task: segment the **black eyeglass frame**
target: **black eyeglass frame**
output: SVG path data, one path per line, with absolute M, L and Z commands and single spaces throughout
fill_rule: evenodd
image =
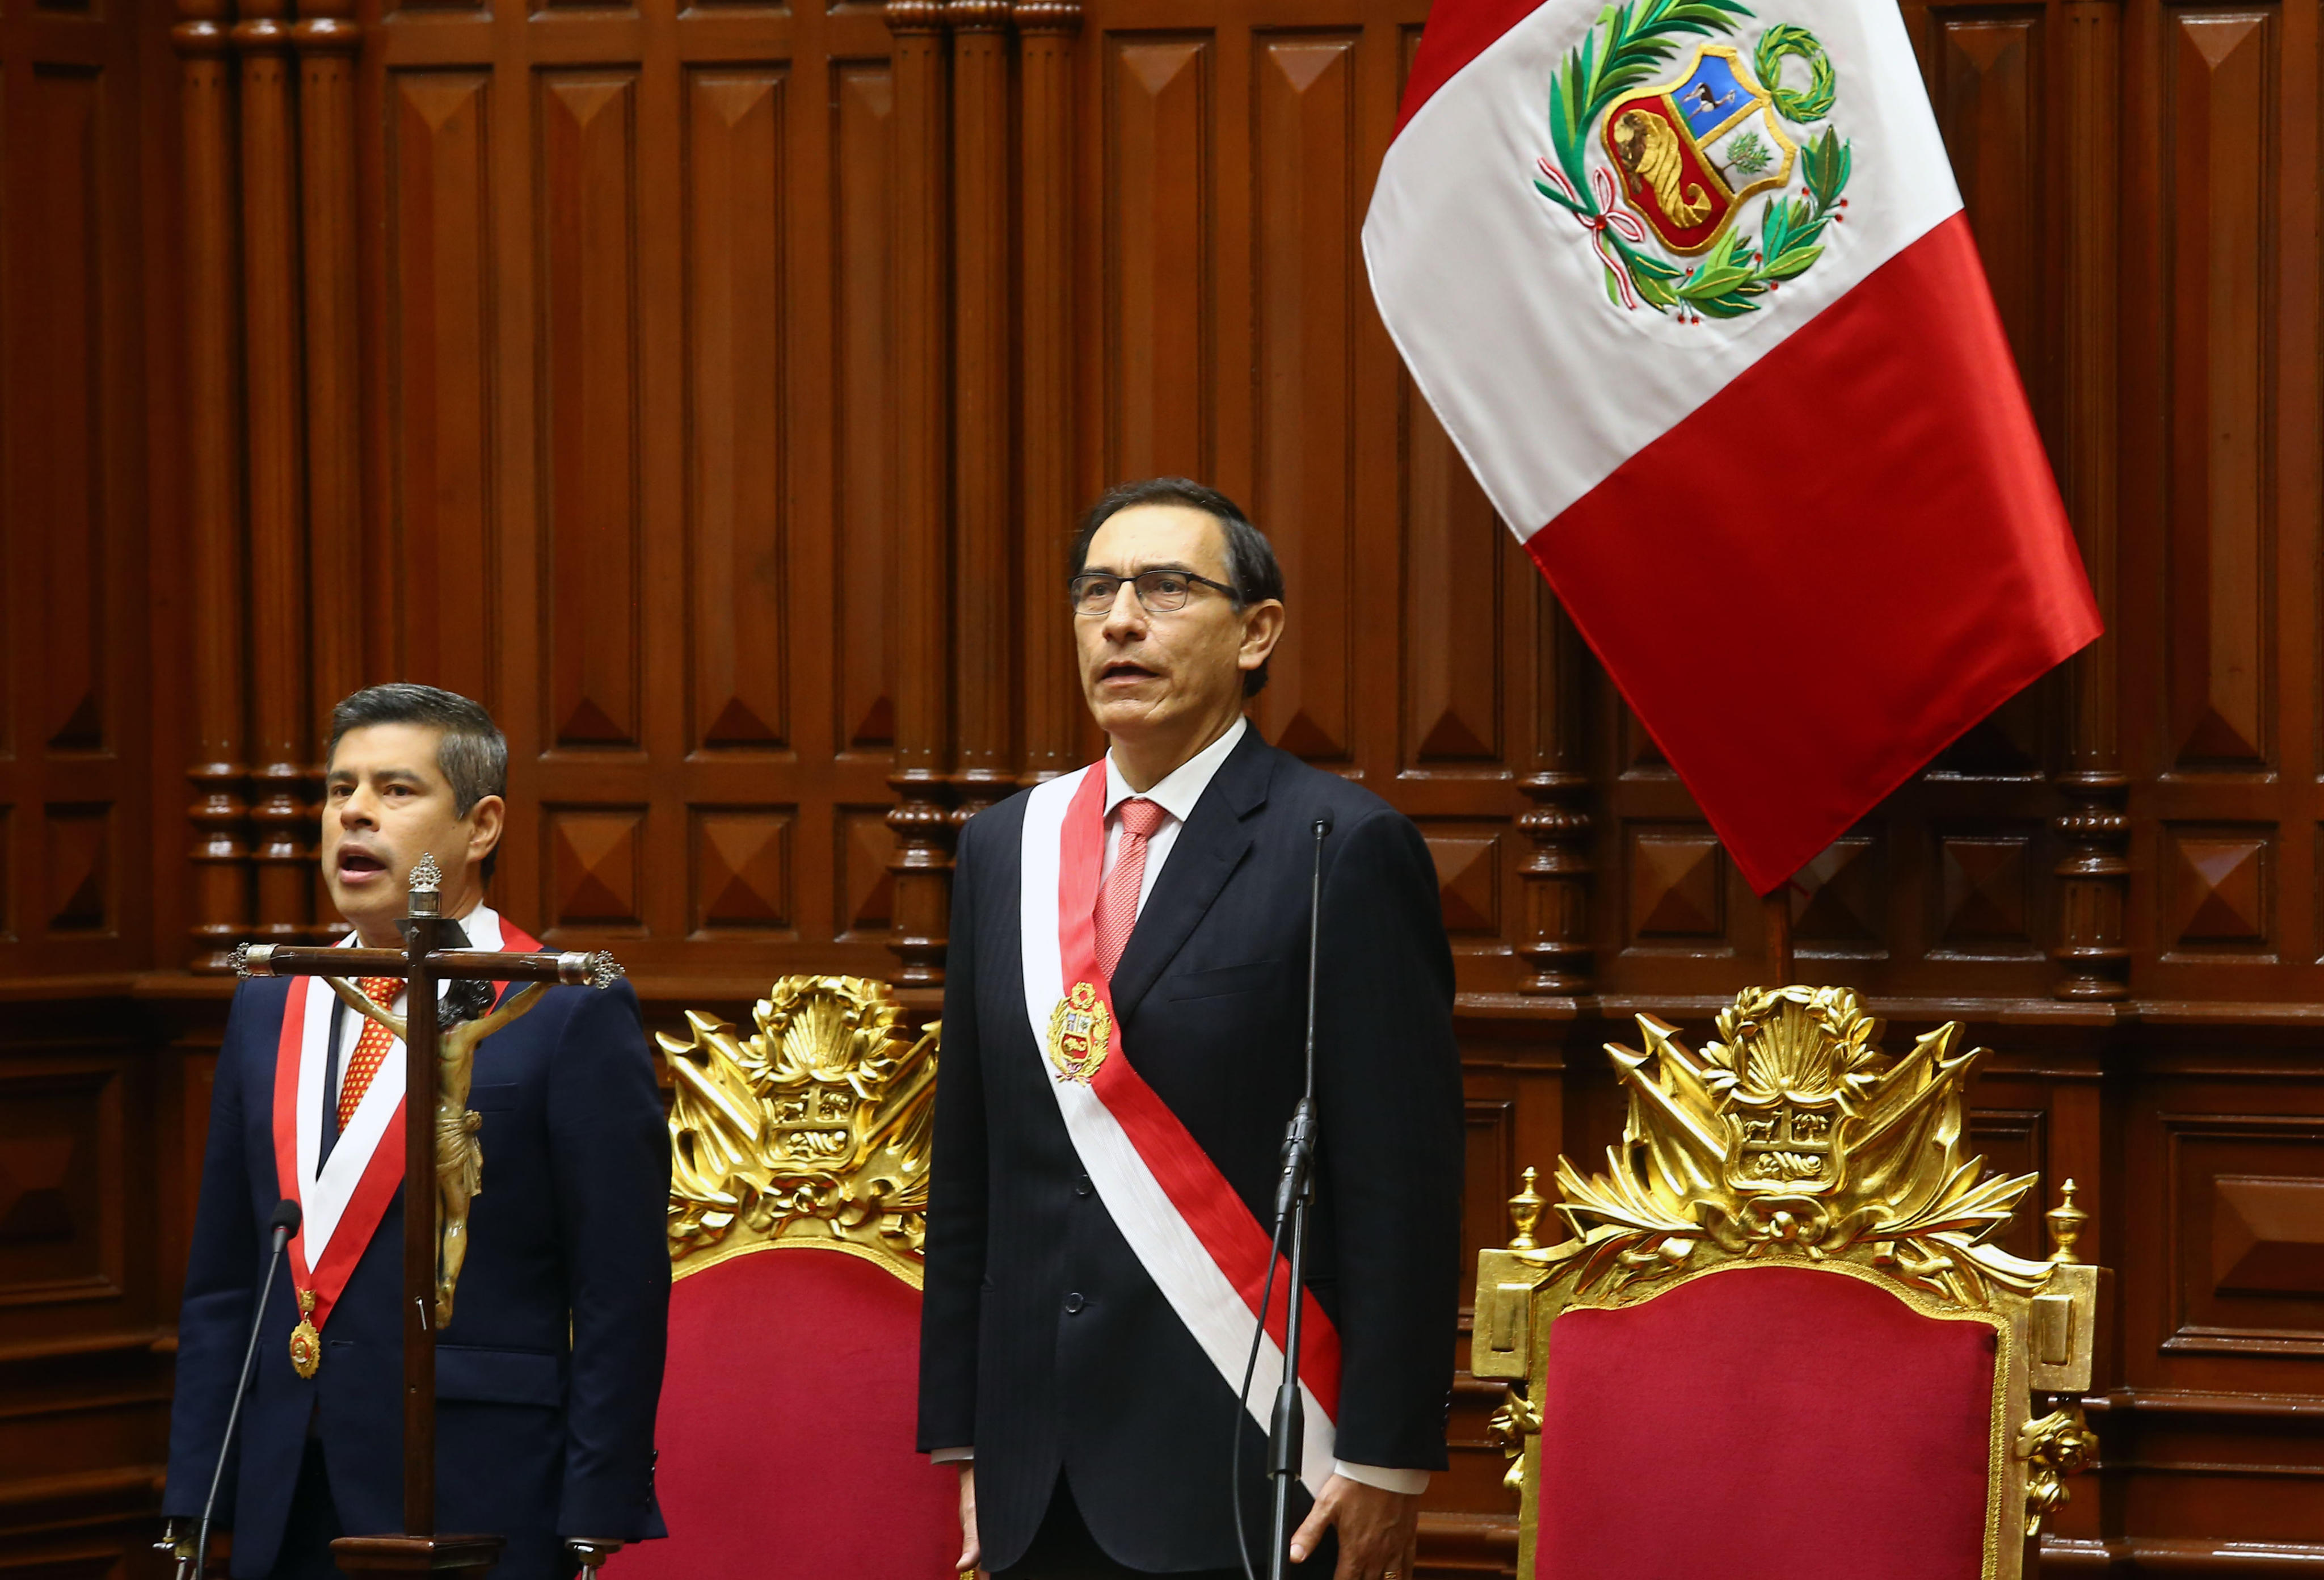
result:
M 1157 607 L 1141 584 L 1149 577 L 1170 577 L 1212 588 L 1224 595 L 1239 608 L 1243 601 L 1234 587 L 1189 571 L 1160 567 L 1131 577 L 1095 572 L 1081 572 L 1068 578 L 1069 605 L 1077 617 L 1093 617 L 1110 610 L 1119 595 L 1120 586 L 1126 582 L 1132 586 L 1140 605 L 1150 614 L 1177 613 L 1185 606 L 1183 603 L 1175 608 Z M 1084 609 L 1080 589 L 1084 583 L 1112 582 L 1113 586 L 1102 606 Z

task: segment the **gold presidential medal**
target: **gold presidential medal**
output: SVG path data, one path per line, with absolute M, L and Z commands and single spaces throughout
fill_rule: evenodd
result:
M 311 1321 L 317 1296 L 311 1290 L 300 1289 L 296 1292 L 301 1319 L 291 1333 L 289 1348 L 292 1365 L 301 1379 L 312 1379 L 318 1372 L 320 1357 L 318 1332 Z
M 1047 1051 L 1062 1079 L 1088 1083 L 1107 1055 L 1112 1028 L 1110 1012 L 1093 984 L 1080 981 L 1054 1008 L 1048 1032 Z

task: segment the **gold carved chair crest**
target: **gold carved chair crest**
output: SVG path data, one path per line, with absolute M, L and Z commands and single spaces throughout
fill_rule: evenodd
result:
M 1526 1169 L 1509 1246 L 1481 1253 L 1471 1372 L 1516 1385 L 1497 1420 L 1520 1493 L 1523 1580 L 1658 1572 L 1622 1555 L 1656 1548 L 1694 1476 L 1719 1483 L 1694 1499 L 1696 1509 L 1730 1495 L 1780 1521 L 1824 1480 L 1824 1525 L 1768 1572 L 1906 1573 L 1872 1529 L 1855 1558 L 1816 1571 L 1832 1519 L 1863 1515 L 1831 1491 L 1833 1474 L 1878 1477 L 1880 1455 L 1912 1436 L 1891 1428 L 1915 1410 L 1953 1409 L 1961 1420 L 1948 1452 L 1936 1436 L 1902 1455 L 1880 1502 L 1910 1504 L 1923 1466 L 1956 1462 L 1961 1563 L 1942 1572 L 2004 1580 L 2019 1574 L 2024 1541 L 2068 1495 L 2061 1479 L 2096 1448 L 2074 1401 L 2089 1384 L 2099 1270 L 2075 1259 L 2082 1221 L 2070 1181 L 2050 1218 L 2057 1251 L 2046 1262 L 2024 1260 L 1997 1244 L 2037 1178 L 1991 1176 L 1963 1147 L 1965 1083 L 1986 1050 L 1962 1049 L 1959 1024 L 1940 1026 L 1894 1058 L 1880 1048 L 1881 1025 L 1846 988 L 1748 989 L 1717 1016 L 1714 1038 L 1696 1053 L 1661 1021 L 1640 1015 L 1643 1050 L 1607 1045 L 1628 1102 L 1623 1140 L 1589 1176 L 1561 1158 L 1551 1204 Z M 1867 1376 L 1833 1376 L 1860 1322 L 1901 1356 L 1950 1354 L 1951 1391 L 1904 1381 L 1917 1361 Z M 1741 1312 L 1805 1324 L 1786 1352 L 1730 1330 Z M 1755 1517 L 1745 1529 L 1705 1533 L 1709 1551 L 1739 1555 L 1767 1528 Z M 1648 1399 L 1678 1414 L 1655 1442 L 1628 1418 Z M 1802 1429 L 1803 1420 L 1877 1422 L 1839 1443 Z M 1592 1546 L 1628 1520 L 1628 1548 Z M 2067 1395 L 2056 1409 L 2034 1411 L 2035 1393 Z M 1536 1234 L 1550 1207 L 1563 1237 Z M 1738 1276 L 1783 1269 L 1778 1280 Z
M 687 1011 L 688 1037 L 657 1036 L 675 1087 L 669 1121 L 674 1158 L 668 1234 L 679 1276 L 745 1251 L 779 1243 L 837 1245 L 881 1261 L 917 1289 L 924 1231 L 939 1023 L 914 1037 L 886 984 L 859 977 L 795 975 L 778 980 L 753 1009 L 754 1030 L 746 1036 L 716 1017 Z

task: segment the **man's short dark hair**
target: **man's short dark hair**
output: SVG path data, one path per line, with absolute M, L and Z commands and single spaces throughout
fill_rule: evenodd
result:
M 447 690 L 416 683 L 396 682 L 370 686 L 351 695 L 334 707 L 325 762 L 329 763 L 341 739 L 352 730 L 383 725 L 410 725 L 441 729 L 437 764 L 454 793 L 456 815 L 464 818 L 483 798 L 506 794 L 508 750 L 505 738 L 482 704 Z M 482 878 L 488 883 L 496 866 L 497 848 L 486 856 L 482 867 Z
M 1071 550 L 1069 575 L 1079 575 L 1086 563 L 1090 545 L 1097 531 L 1113 515 L 1136 505 L 1169 504 L 1189 507 L 1212 515 L 1222 524 L 1228 583 L 1234 587 L 1233 603 L 1238 611 L 1258 602 L 1285 598 L 1281 568 L 1269 541 L 1233 501 L 1216 490 L 1184 477 L 1165 476 L 1120 484 L 1105 493 L 1084 515 Z M 1243 675 L 1243 694 L 1247 698 L 1259 694 L 1268 683 L 1268 661 Z

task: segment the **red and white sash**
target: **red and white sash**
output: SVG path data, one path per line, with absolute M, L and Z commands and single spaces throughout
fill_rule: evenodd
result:
M 315 1293 L 315 1307 L 309 1320 L 319 1330 L 375 1231 L 403 1178 L 405 1123 L 405 1044 L 394 1039 L 327 1160 L 321 1160 L 321 1118 L 332 1012 L 341 1003 L 327 984 L 316 976 L 299 976 L 290 982 L 281 1030 L 273 1092 L 272 1130 L 279 1190 L 300 1202 L 302 1224 L 288 1246 L 295 1288 Z M 484 906 L 461 922 L 473 949 L 535 952 L 540 945 Z M 342 1051 L 342 1067 L 351 1058 L 360 1026 L 352 1030 Z M 353 934 L 337 947 L 352 947 Z
M 1288 1268 L 1271 1259 L 1270 1235 L 1173 1113 L 1124 1058 L 1108 980 L 1096 963 L 1093 917 L 1103 863 L 1105 769 L 1102 762 L 1039 785 L 1028 795 L 1022 837 L 1020 919 L 1026 1007 L 1037 1046 L 1047 1050 L 1060 1006 L 1083 984 L 1093 989 L 1103 1016 L 1076 1016 L 1072 1026 L 1106 1033 L 1088 1059 L 1045 1058 L 1052 1088 L 1083 1168 L 1139 1261 L 1231 1390 L 1240 1390 L 1261 1298 L 1271 1278 L 1275 1289 L 1249 1403 L 1250 1414 L 1265 1429 L 1282 1375 Z M 1309 1294 L 1298 1372 L 1306 1409 L 1303 1479 L 1313 1492 L 1332 1474 L 1341 1356 L 1336 1330 Z

